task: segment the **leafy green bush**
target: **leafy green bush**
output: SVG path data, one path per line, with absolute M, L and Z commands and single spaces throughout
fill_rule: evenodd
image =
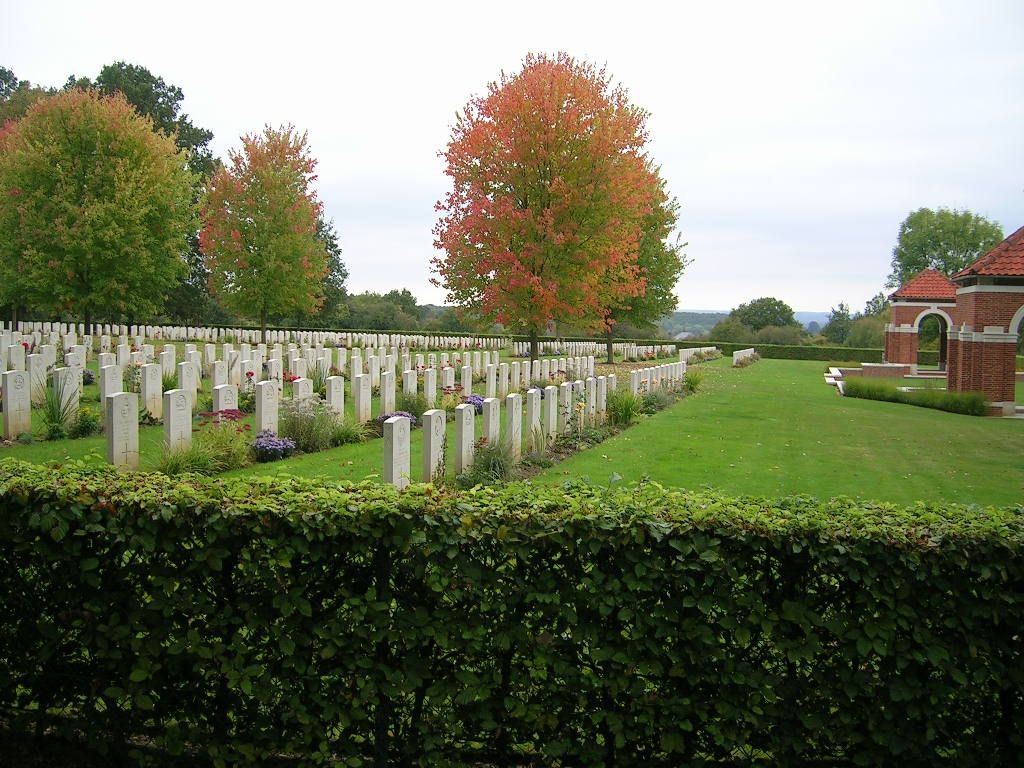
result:
M 655 387 L 645 391 L 641 394 L 641 413 L 648 415 L 654 414 L 670 406 L 676 401 L 676 397 L 670 392 L 660 387 Z
M 362 442 L 367 438 L 367 429 L 366 425 L 357 423 L 350 423 L 343 421 L 337 421 L 330 442 L 332 446 L 337 446 Z
M 700 369 L 692 368 L 688 368 L 684 377 L 684 381 L 683 390 L 688 394 L 694 394 L 699 390 L 703 380 L 703 373 Z
M 936 409 L 954 413 L 976 416 L 985 416 L 987 412 L 986 398 L 983 393 L 949 391 L 938 389 L 926 389 L 905 391 L 890 384 L 874 381 L 869 378 L 844 378 L 844 394 L 851 397 L 908 404 Z
M 64 386 L 54 375 L 53 386 L 46 388 L 41 410 L 41 416 L 46 434 L 46 440 L 58 440 L 65 439 L 68 435 L 68 430 L 73 424 L 75 413 L 78 403 L 65 397 Z
M 198 428 L 193 431 L 191 447 L 166 450 L 156 464 L 155 470 L 168 475 L 191 473 L 209 476 L 244 467 L 252 461 L 250 427 L 237 423 L 243 412 L 234 411 L 205 412 Z
M 102 423 L 100 414 L 96 410 L 82 405 L 79 409 L 76 417 L 67 428 L 67 436 L 70 438 L 78 438 L 87 437 L 99 433 L 102 429 Z
M 299 400 L 290 399 L 282 401 L 279 407 L 278 428 L 278 436 L 289 438 L 295 442 L 297 451 L 304 453 L 318 452 L 332 447 L 341 419 L 327 408 L 318 395 Z
M 133 735 L 157 749 L 213 764 L 272 764 L 283 755 L 307 765 L 454 765 L 465 764 L 628 766 L 728 764 L 753 753 L 771 765 L 1014 765 L 1024 747 L 1024 672 L 1020 634 L 1024 618 L 1024 507 L 984 508 L 931 503 L 910 507 L 796 497 L 774 500 L 674 491 L 654 484 L 598 489 L 576 484 L 553 488 L 514 484 L 462 491 L 272 478 L 217 480 L 132 473 L 72 461 L 59 469 L 0 460 L 0 716 L 13 732 L 79 736 L 108 751 Z
M 421 421 L 424 412 L 430 408 L 425 396 L 419 392 L 414 395 L 408 394 L 404 392 L 396 392 L 396 405 L 395 410 L 408 413 L 415 417 L 417 423 Z
M 501 440 L 493 444 L 488 443 L 486 438 L 479 438 L 474 445 L 473 463 L 466 471 L 456 477 L 456 484 L 462 488 L 471 488 L 478 485 L 492 485 L 496 483 L 508 482 L 514 479 L 517 466 L 511 447 L 506 441 Z
M 609 423 L 613 426 L 620 427 L 626 427 L 633 423 L 641 414 L 643 405 L 642 398 L 623 387 L 608 391 L 606 399 L 606 411 Z

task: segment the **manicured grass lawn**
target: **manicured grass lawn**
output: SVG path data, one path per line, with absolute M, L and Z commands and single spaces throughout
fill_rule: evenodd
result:
M 744 369 L 731 369 L 727 359 L 705 366 L 704 391 L 627 430 L 590 451 L 576 455 L 535 477 L 534 482 L 555 483 L 582 477 L 602 486 L 617 474 L 625 483 L 648 478 L 666 485 L 690 488 L 712 487 L 730 494 L 776 497 L 799 493 L 823 497 L 841 496 L 904 503 L 920 500 L 1003 505 L 1024 501 L 1024 421 L 962 416 L 918 407 L 839 397 L 835 389 L 824 384 L 821 363 L 808 361 L 762 360 Z
M 581 477 L 598 484 L 639 481 L 645 477 L 666 485 L 693 488 L 712 487 L 728 493 L 774 497 L 801 493 L 825 498 L 839 495 L 903 503 L 921 500 L 1004 505 L 1024 500 L 1024 421 L 967 417 L 909 406 L 839 397 L 834 389 L 824 384 L 821 362 L 765 360 L 743 369 L 732 369 L 727 359 L 699 366 L 705 375 L 701 393 L 538 475 L 533 482 L 558 483 Z M 384 442 L 374 440 L 272 463 L 257 464 L 225 476 L 287 474 L 341 480 L 381 479 Z M 105 455 L 103 436 L 0 448 L 0 453 L 36 463 Z M 141 468 L 151 469 L 162 452 L 162 427 L 140 428 Z M 411 477 L 419 481 L 423 433 L 414 430 L 411 448 Z M 454 443 L 454 424 L 448 423 L 448 446 Z M 351 419 L 351 397 L 346 397 L 346 411 Z M 448 476 L 452 474 L 449 449 Z

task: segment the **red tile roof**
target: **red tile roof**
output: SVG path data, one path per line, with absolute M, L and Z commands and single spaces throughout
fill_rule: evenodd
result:
M 1016 277 L 1024 275 L 1024 228 L 1023 226 L 968 267 L 952 276 L 952 279 L 963 278 L 973 275 L 1008 276 Z
M 925 269 L 889 296 L 890 299 L 938 299 L 955 301 L 957 286 L 942 273 L 934 269 Z

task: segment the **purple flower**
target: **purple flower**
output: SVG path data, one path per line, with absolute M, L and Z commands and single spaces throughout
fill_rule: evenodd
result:
M 415 427 L 417 423 L 416 417 L 412 413 L 401 411 L 390 413 L 382 414 L 375 418 L 376 421 L 382 424 L 389 418 L 395 416 L 404 417 L 410 420 L 410 426 Z
M 274 461 L 290 456 L 296 448 L 296 443 L 290 438 L 278 438 L 273 431 L 266 430 L 258 433 L 255 441 L 251 444 L 257 461 L 262 462 Z
M 484 402 L 484 399 L 481 395 L 473 394 L 462 399 L 464 403 L 473 405 L 477 414 L 482 414 Z

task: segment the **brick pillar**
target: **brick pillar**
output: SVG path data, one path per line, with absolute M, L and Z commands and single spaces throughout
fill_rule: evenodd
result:
M 953 391 L 978 391 L 984 394 L 989 403 L 989 416 L 1013 415 L 1015 411 L 1015 360 L 1017 333 L 1006 333 L 1000 326 L 987 326 L 983 332 L 964 330 L 949 332 L 949 354 L 948 388 Z

